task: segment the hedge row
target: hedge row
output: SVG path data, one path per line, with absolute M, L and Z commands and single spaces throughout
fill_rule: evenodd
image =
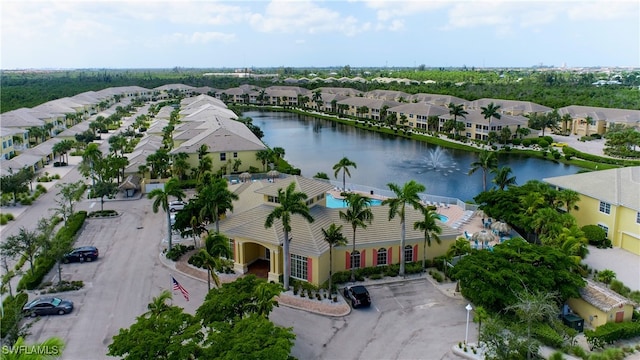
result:
M 12 297 L 10 296 L 4 299 L 2 304 L 4 313 L 0 322 L 0 336 L 3 340 L 7 336 L 9 336 L 9 343 L 12 344 L 16 339 L 18 335 L 18 325 L 21 319 L 23 318 L 22 311 L 23 306 L 28 302 L 28 294 L 21 292 Z
M 640 322 L 622 322 L 620 323 L 607 323 L 593 330 L 585 330 L 584 333 L 588 342 L 592 348 L 603 348 L 605 345 L 614 343 L 616 341 L 632 338 L 640 336 Z
M 33 274 L 29 271 L 22 277 L 18 285 L 18 291 L 25 289 L 32 290 L 37 288 L 41 283 L 46 274 L 53 268 L 57 261 L 45 252 L 39 255 L 35 261 Z M 62 246 L 71 246 L 75 240 L 75 236 L 81 228 L 87 216 L 87 211 L 80 211 L 69 217 L 69 218 L 65 226 L 60 229 L 54 238 L 53 242 L 62 244 Z
M 395 277 L 399 275 L 400 264 L 393 264 L 389 265 L 375 266 L 355 269 L 355 281 L 362 281 L 366 278 L 381 278 L 385 276 L 391 277 Z M 337 272 L 332 275 L 332 282 L 335 284 L 346 283 L 351 280 L 351 270 L 347 270 L 345 271 Z M 422 265 L 421 260 L 417 262 L 411 262 L 405 263 L 405 274 L 414 274 L 422 272 Z M 427 259 L 426 267 L 430 267 L 430 263 Z

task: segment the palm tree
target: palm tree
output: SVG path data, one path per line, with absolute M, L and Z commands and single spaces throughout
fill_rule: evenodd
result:
M 260 161 L 262 163 L 263 167 L 263 171 L 266 171 L 266 165 L 269 161 L 271 158 L 271 154 L 269 150 L 260 150 L 256 152 L 256 159 Z
M 561 120 L 563 124 L 563 130 L 565 134 L 567 134 L 571 132 L 572 128 L 572 124 L 573 120 L 571 114 L 567 113 L 565 113 L 561 118 Z M 566 125 L 569 124 L 569 126 Z
M 145 316 L 156 317 L 171 307 L 167 304 L 167 300 L 172 300 L 172 293 L 168 290 L 163 290 L 159 296 L 153 298 L 151 304 L 150 302 L 147 306 L 148 311 L 142 315 Z
M 238 195 L 228 190 L 228 184 L 226 180 L 222 178 L 211 178 L 199 191 L 198 198 L 202 206 L 200 210 L 200 218 L 203 219 L 208 217 L 210 221 L 215 222 L 216 233 L 219 233 L 219 219 L 221 215 L 225 214 L 227 210 L 233 211 L 233 201 L 239 199 Z
M 465 110 L 464 109 L 464 104 L 459 104 L 457 105 L 451 102 L 447 105 L 449 109 L 449 114 L 453 116 L 454 118 L 454 125 L 457 124 L 457 117 L 461 117 L 466 119 L 466 115 L 469 113 Z M 456 136 L 458 135 L 457 130 L 458 128 L 454 126 L 454 128 L 456 131 Z
M 282 188 L 278 189 L 278 200 L 280 204 L 268 215 L 265 221 L 265 228 L 270 228 L 273 226 L 275 219 L 280 219 L 282 223 L 284 235 L 283 246 L 284 278 L 284 290 L 289 291 L 290 261 L 289 245 L 290 239 L 289 235 L 291 231 L 291 216 L 295 214 L 302 216 L 311 224 L 314 220 L 310 214 L 308 206 L 306 204 L 307 194 L 295 191 L 295 182 L 291 182 L 283 192 Z
M 346 200 L 348 206 L 345 212 L 341 211 L 339 213 L 340 218 L 351 224 L 353 231 L 351 262 L 351 282 L 355 281 L 355 268 L 353 259 L 354 259 L 353 255 L 356 250 L 356 230 L 359 226 L 364 229 L 373 221 L 373 214 L 370 208 L 371 199 L 358 193 L 351 193 L 347 195 Z
M 157 188 L 148 193 L 148 198 L 153 200 L 152 209 L 154 213 L 157 213 L 160 207 L 165 211 L 167 219 L 168 241 L 168 250 L 172 250 L 172 234 L 170 213 L 169 208 L 170 196 L 176 197 L 180 200 L 185 197 L 185 193 L 181 190 L 179 182 L 177 178 L 172 178 L 165 183 L 164 188 Z
M 342 233 L 342 225 L 337 225 L 332 223 L 326 231 L 324 228 L 321 229 L 323 234 L 324 240 L 328 243 L 330 247 L 330 251 L 329 280 L 329 293 L 333 295 L 332 276 L 332 268 L 333 270 L 332 261 L 332 248 L 339 246 L 343 246 L 347 244 L 347 239 Z
M 335 179 L 340 171 L 344 172 L 343 173 L 343 186 L 342 191 L 346 191 L 346 178 L 347 174 L 350 178 L 351 177 L 349 169 L 349 167 L 357 168 L 357 167 L 356 163 L 350 160 L 346 157 L 343 157 L 340 161 L 333 166 L 334 174 Z
M 487 150 L 485 150 L 480 153 L 478 160 L 472 163 L 468 175 L 472 175 L 474 173 L 478 170 L 481 169 L 483 173 L 483 191 L 487 191 L 487 173 L 492 170 L 497 168 L 498 161 L 495 153 L 491 152 Z
M 437 221 L 441 221 L 440 216 L 437 212 L 426 207 L 421 209 L 425 219 L 421 221 L 414 222 L 414 230 L 422 230 L 424 233 L 423 254 L 422 267 L 423 271 L 426 271 L 426 250 L 427 246 L 431 247 L 431 241 L 432 237 L 438 244 L 442 243 L 438 235 L 442 233 L 442 228 L 438 225 Z
M 577 210 L 580 208 L 576 204 L 580 199 L 580 194 L 574 190 L 568 189 L 563 189 L 558 192 L 556 197 L 558 201 L 562 203 L 566 208 L 567 213 L 570 213 L 571 209 Z
M 553 292 L 540 291 L 532 292 L 525 288 L 522 292 L 516 294 L 517 303 L 507 307 L 507 311 L 512 311 L 524 322 L 526 322 L 527 336 L 527 343 L 531 344 L 531 330 L 533 324 L 549 320 L 550 321 L 555 317 L 558 312 L 557 299 L 557 294 Z M 528 360 L 532 358 L 530 346 L 528 344 L 527 356 Z
M 207 282 L 208 290 L 211 290 L 211 278 L 218 289 L 221 284 L 219 276 L 216 274 L 215 270 L 219 265 L 219 258 L 216 258 L 209 254 L 206 249 L 202 248 L 194 255 L 194 260 L 202 264 L 207 270 Z
M 277 296 L 282 292 L 282 288 L 280 284 L 269 283 L 263 280 L 258 280 L 252 295 L 253 302 L 248 305 L 249 311 L 257 314 L 261 316 L 268 317 L 274 306 L 279 306 L 275 298 Z
M 406 235 L 405 217 L 407 204 L 417 210 L 423 207 L 420 201 L 419 193 L 426 190 L 425 186 L 411 179 L 410 181 L 405 183 L 402 188 L 392 182 L 386 185 L 394 192 L 396 197 L 383 200 L 382 205 L 389 205 L 389 220 L 393 219 L 397 214 L 399 216 L 401 224 L 400 266 L 399 275 L 404 276 L 405 264 L 404 251 Z
M 95 186 L 95 180 L 94 168 L 97 163 L 102 159 L 102 154 L 97 143 L 89 143 L 85 149 L 82 156 L 82 162 L 80 168 L 82 174 L 86 177 L 91 176 L 92 182 Z
M 488 120 L 489 126 L 489 131 L 491 131 L 491 120 L 492 118 L 499 119 L 501 118 L 501 114 L 497 111 L 499 110 L 501 106 L 500 105 L 496 105 L 492 102 L 485 107 L 481 107 L 481 113 L 484 117 L 485 120 Z M 489 145 L 491 145 L 491 142 L 489 142 Z
M 504 190 L 507 187 L 511 186 L 516 185 L 516 177 L 514 176 L 510 177 L 512 170 L 509 166 L 505 166 L 490 170 L 494 177 L 492 181 L 500 190 Z
M 172 168 L 174 176 L 180 179 L 183 179 L 185 175 L 190 169 L 190 165 L 187 160 L 189 156 L 186 152 L 180 152 L 173 155 L 173 161 Z

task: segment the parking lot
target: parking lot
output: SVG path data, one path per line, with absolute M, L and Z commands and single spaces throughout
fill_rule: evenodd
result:
M 458 358 L 450 353 L 451 346 L 464 339 L 466 323 L 466 302 L 445 296 L 432 284 L 424 278 L 407 282 L 375 285 L 367 285 L 372 301 L 371 307 L 354 309 L 348 316 L 333 318 L 281 307 L 275 309 L 271 316 L 272 321 L 279 325 L 293 327 L 297 337 L 292 356 L 301 359 L 453 359 Z M 477 328 L 470 322 L 469 331 L 469 341 L 477 341 Z

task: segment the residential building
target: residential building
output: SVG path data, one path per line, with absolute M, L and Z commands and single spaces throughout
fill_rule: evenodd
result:
M 580 193 L 580 200 L 577 204 L 579 210 L 570 209 L 570 213 L 575 217 L 579 226 L 596 225 L 602 228 L 615 247 L 619 247 L 640 256 L 640 166 L 636 166 L 576 174 L 543 179 L 546 182 L 558 189 L 569 189 Z M 637 267 L 628 271 L 638 271 Z
M 28 144 L 28 131 L 17 128 L 8 128 L 0 127 L 0 136 L 2 143 L 2 148 L 0 148 L 0 158 L 6 160 L 10 159 L 16 155 L 18 151 L 23 149 L 22 144 Z M 15 139 L 19 139 L 20 143 L 18 144 L 14 143 Z
M 612 124 L 620 124 L 630 127 L 640 128 L 640 110 L 630 110 L 572 105 L 558 109 L 558 113 L 562 116 L 569 114 L 573 120 L 569 124 L 562 123 L 563 131 L 571 131 L 574 135 L 587 136 L 595 134 L 603 135 Z

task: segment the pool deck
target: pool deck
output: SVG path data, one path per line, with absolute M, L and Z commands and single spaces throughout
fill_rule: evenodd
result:
M 462 208 L 454 204 L 448 204 L 444 206 L 436 205 L 436 212 L 447 217 L 449 220 L 443 224 L 452 227 L 457 222 L 462 220 L 465 216 L 465 210 Z M 483 220 L 481 211 L 475 211 L 467 221 L 461 224 L 457 229 L 461 233 L 461 237 L 465 237 L 465 231 L 469 236 L 484 229 Z M 374 194 L 358 191 L 353 191 L 374 199 L 383 200 L 388 198 L 378 194 Z M 339 188 L 326 192 L 336 199 L 344 199 Z M 494 236 L 496 240 L 489 242 L 489 246 L 494 246 L 500 242 L 498 237 Z M 475 242 L 470 240 L 471 247 L 475 246 Z M 429 205 L 424 203 L 423 203 L 423 205 Z

